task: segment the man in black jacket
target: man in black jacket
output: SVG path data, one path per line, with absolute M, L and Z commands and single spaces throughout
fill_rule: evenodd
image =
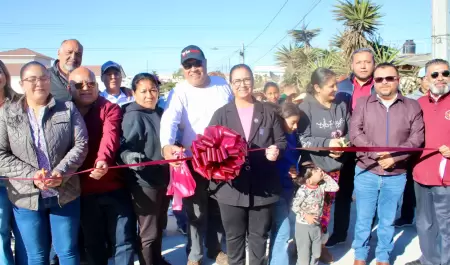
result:
M 54 63 L 54 64 L 49 70 L 51 77 L 51 92 L 54 98 L 58 100 L 65 101 L 71 100 L 71 96 L 70 92 L 68 88 L 68 77 L 71 71 L 75 69 L 81 65 L 82 61 L 83 47 L 79 41 L 75 39 L 70 39 L 63 41 L 58 51 L 58 59 Z

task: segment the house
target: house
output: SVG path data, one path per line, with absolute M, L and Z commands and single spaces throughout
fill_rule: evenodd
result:
M 31 50 L 26 48 L 20 48 L 18 49 L 0 52 L 0 58 L 6 66 L 11 76 L 11 85 L 14 90 L 19 93 L 22 93 L 22 90 L 19 84 L 20 78 L 20 70 L 23 65 L 29 62 L 34 61 L 38 61 L 47 67 L 51 66 L 54 59 L 50 57 L 40 53 Z
M 414 68 L 415 67 L 424 67 L 426 63 L 432 59 L 432 57 L 431 53 L 426 53 L 424 54 L 400 54 L 398 58 L 401 71 L 402 70 L 410 70 Z
M 17 49 L 0 52 L 0 58 L 6 66 L 11 76 L 11 85 L 14 90 L 19 93 L 23 93 L 19 83 L 20 79 L 20 70 L 24 64 L 33 61 L 37 61 L 41 63 L 48 68 L 53 66 L 55 59 L 46 55 L 42 54 L 26 48 Z M 99 88 L 102 92 L 105 88 L 101 80 L 101 65 L 88 65 L 84 67 L 86 67 L 91 70 L 95 74 L 97 82 L 99 83 Z M 123 75 L 124 73 L 122 69 Z

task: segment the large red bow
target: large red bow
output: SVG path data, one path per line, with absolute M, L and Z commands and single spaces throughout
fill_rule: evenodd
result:
M 194 170 L 209 180 L 213 179 L 216 180 L 226 181 L 234 179 L 239 173 L 242 165 L 244 164 L 247 153 L 247 144 L 238 133 L 228 128 L 217 125 L 205 128 L 204 135 L 197 135 L 197 139 L 193 141 L 192 148 L 193 158 L 192 158 Z

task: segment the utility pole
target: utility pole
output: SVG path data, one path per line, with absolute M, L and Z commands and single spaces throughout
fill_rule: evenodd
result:
M 245 62 L 245 47 L 243 42 L 242 44 L 242 50 L 240 51 L 241 63 L 244 64 Z
M 449 38 L 450 34 L 449 17 L 449 0 L 432 0 L 432 58 L 439 58 L 449 60 Z

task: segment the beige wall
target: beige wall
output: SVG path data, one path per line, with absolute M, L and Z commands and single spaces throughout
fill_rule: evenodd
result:
M 0 57 L 0 61 L 1 60 L 6 64 L 24 64 L 35 60 L 41 63 L 47 67 L 50 67 L 51 65 L 51 60 L 44 59 L 42 58 L 28 57 L 20 58 L 16 58 Z

